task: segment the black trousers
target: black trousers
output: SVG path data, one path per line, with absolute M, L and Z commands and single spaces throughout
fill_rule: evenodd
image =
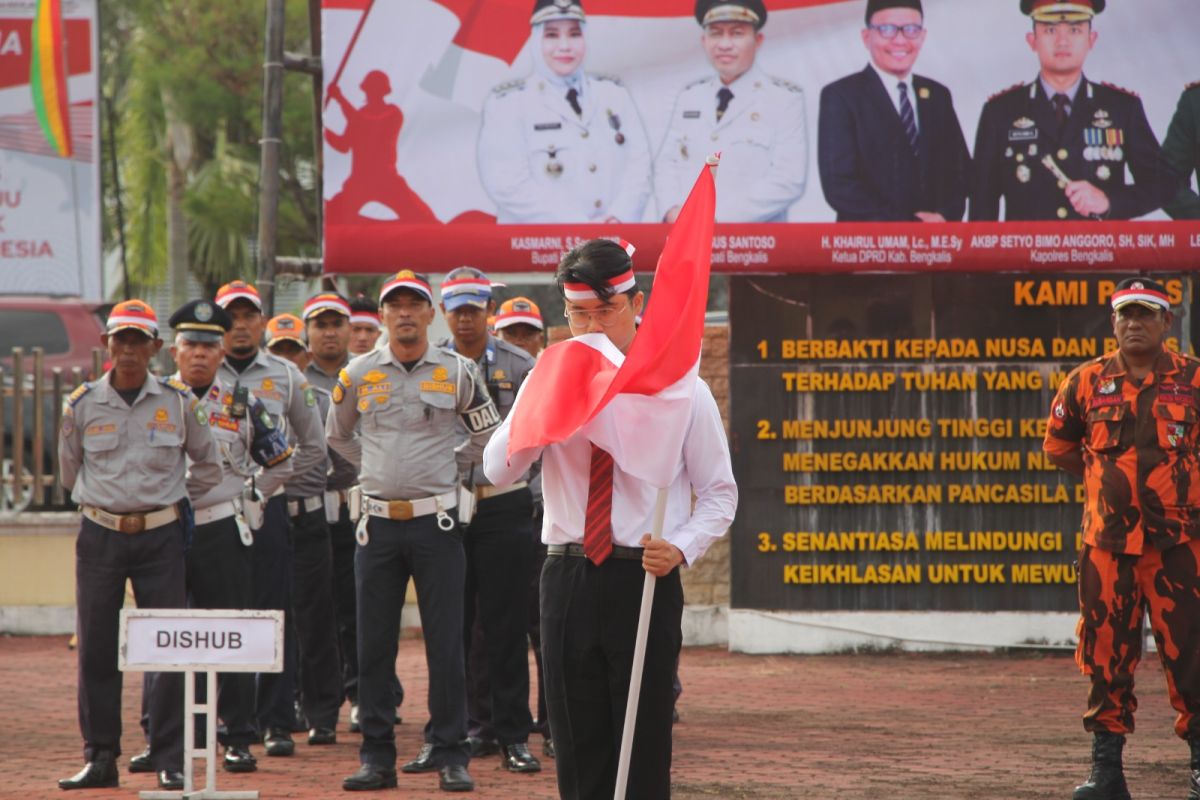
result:
M 533 518 L 533 500 L 528 488 L 481 501 L 464 537 L 467 565 L 464 607 L 466 611 L 464 645 L 470 650 L 476 612 L 483 641 L 484 659 L 476 659 L 474 649 L 466 662 L 472 673 L 468 680 L 476 679 L 481 669 L 486 670 L 486 685 L 476 684 L 476 694 L 487 698 L 492 732 L 501 745 L 526 742 L 532 726 L 529 704 L 529 676 L 527 650 L 527 600 L 534 557 L 532 536 Z
M 433 761 L 440 766 L 465 765 L 470 761 L 466 741 L 465 677 L 462 633 L 465 562 L 461 532 L 456 528 L 448 532 L 438 529 L 434 514 L 403 522 L 372 517 L 367 520 L 368 544 L 358 546 L 355 558 L 358 615 L 359 715 L 363 738 L 360 750 L 360 762 L 391 769 L 396 761 L 394 729 L 395 697 L 393 687 L 401 614 L 409 577 L 415 581 L 422 622 L 429 679 L 428 705 L 431 719 L 426 729 L 426 740 L 433 745 Z
M 257 679 L 256 715 L 260 733 L 274 727 L 290 731 L 294 713 L 294 694 L 297 676 L 297 650 L 291 610 L 293 551 L 285 495 L 271 497 L 266 504 L 263 527 L 254 532 L 254 542 L 251 549 L 253 573 L 254 607 L 263 610 L 283 610 L 285 614 L 284 670 L 279 673 L 258 673 Z
M 333 561 L 330 532 L 323 507 L 291 518 L 293 553 L 293 579 L 292 608 L 299 649 L 299 675 L 303 709 L 310 727 L 335 729 L 343 696 L 338 647 L 336 611 L 333 595 Z
M 541 587 L 542 642 L 550 727 L 556 750 L 556 765 L 559 794 L 565 800 L 606 800 L 613 796 L 632 664 L 639 609 L 645 573 L 640 561 L 610 558 L 598 568 L 585 558 L 549 555 L 543 568 Z M 656 582 L 626 798 L 633 800 L 657 800 L 670 797 L 670 780 L 674 665 L 681 646 L 682 590 L 678 568 Z
M 545 737 L 550 737 L 542 649 L 540 606 L 540 593 L 541 575 L 547 555 L 547 546 L 540 542 L 542 515 L 535 517 L 535 552 L 534 567 L 531 579 L 528 604 L 528 634 L 530 645 L 534 653 L 537 678 L 537 696 L 535 729 Z
M 138 608 L 184 608 L 186 604 L 183 534 L 177 522 L 135 535 L 112 531 L 83 518 L 76 544 L 76 592 L 78 651 L 78 710 L 85 760 L 92 761 L 100 751 L 120 756 L 122 672 L 118 668 L 119 611 L 124 605 L 126 579 L 131 581 Z M 183 674 L 176 672 L 151 673 L 145 682 L 149 738 L 155 770 L 178 770 L 182 769 L 183 734 Z
M 253 607 L 253 571 L 251 549 L 242 542 L 237 524 L 233 516 L 196 527 L 186 561 L 189 607 L 201 609 L 247 609 Z M 218 677 L 218 715 L 222 723 L 218 731 L 218 740 L 224 745 L 247 746 L 258 738 L 254 718 L 255 702 L 254 677 L 252 673 L 220 673 Z M 197 701 L 205 702 L 207 695 L 207 681 L 204 675 L 197 675 Z M 195 739 L 198 745 L 205 741 L 202 734 Z

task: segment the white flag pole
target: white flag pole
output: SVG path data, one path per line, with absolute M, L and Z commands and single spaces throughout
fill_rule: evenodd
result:
M 624 800 L 627 786 L 634 733 L 638 709 L 653 598 L 656 584 L 656 576 L 646 571 L 636 636 L 635 645 L 614 795 L 614 800 Z M 657 540 L 662 538 L 667 499 L 667 489 L 658 489 L 651 538 Z

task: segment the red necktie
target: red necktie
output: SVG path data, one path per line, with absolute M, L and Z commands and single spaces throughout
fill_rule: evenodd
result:
M 585 555 L 598 567 L 611 555 L 613 547 L 612 532 L 613 458 L 609 453 L 592 444 L 589 488 L 586 511 L 583 548 Z

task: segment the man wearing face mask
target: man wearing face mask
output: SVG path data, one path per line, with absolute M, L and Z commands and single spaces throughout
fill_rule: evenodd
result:
M 947 87 L 912 72 L 926 37 L 921 0 L 869 0 L 866 5 L 866 25 L 861 36 L 871 58 L 866 68 L 824 87 L 820 101 L 818 157 L 822 188 L 839 221 L 960 221 L 964 214 L 970 175 L 970 157 Z
M 650 195 L 651 150 L 631 94 L 614 78 L 584 72 L 586 16 L 579 0 L 537 0 L 531 18 L 533 75 L 497 86 L 485 102 L 477 152 L 481 183 L 496 206 L 498 223 L 642 222 Z
M 722 151 L 722 168 L 717 178 L 717 222 L 786 222 L 788 208 L 803 196 L 806 187 L 808 150 L 804 94 L 800 87 L 765 73 L 757 64 L 758 49 L 763 45 L 767 11 L 762 0 L 696 0 L 695 16 L 702 29 L 701 43 L 714 72 L 685 86 L 675 101 L 668 130 L 655 161 L 655 193 L 662 221 L 673 222 L 708 153 Z
M 293 458 L 293 475 L 303 475 L 325 458 L 324 430 L 312 388 L 293 364 L 261 349 L 266 322 L 256 287 L 239 280 L 220 287 L 214 301 L 228 313 L 232 324 L 224 339 L 226 355 L 217 374 L 226 387 L 250 389 L 265 405 L 275 425 L 287 431 L 290 443 L 297 448 Z M 255 608 L 292 611 L 292 547 L 286 496 L 282 486 L 266 502 L 262 528 L 255 531 L 252 553 L 254 570 Z M 258 676 L 256 709 L 267 756 L 291 756 L 295 750 L 290 730 L 294 719 L 294 691 L 297 674 L 295 632 L 292 623 L 285 625 L 285 652 L 283 673 L 263 673 Z

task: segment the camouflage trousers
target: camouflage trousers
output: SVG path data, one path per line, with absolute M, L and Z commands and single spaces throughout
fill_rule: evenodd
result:
M 1174 729 L 1180 738 L 1200 740 L 1200 540 L 1190 540 L 1161 552 L 1148 543 L 1141 555 L 1116 554 L 1084 545 L 1079 558 L 1079 596 L 1081 615 L 1078 625 L 1077 665 L 1092 681 L 1083 722 L 1087 732 L 1132 733 L 1137 701 L 1134 691 L 1134 673 L 1143 653 L 1142 620 L 1147 610 L 1158 653 L 1164 668 L 1171 704 L 1178 713 Z

